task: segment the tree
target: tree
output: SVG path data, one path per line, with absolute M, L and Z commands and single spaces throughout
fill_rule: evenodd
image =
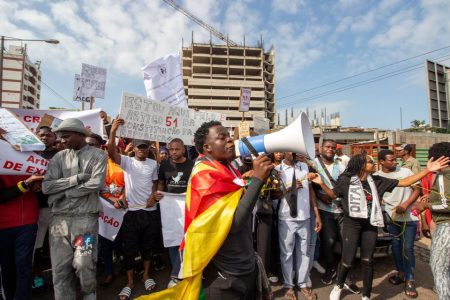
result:
M 425 120 L 419 121 L 421 120 L 414 120 L 412 121 L 411 122 L 411 127 L 414 128 L 420 128 L 425 126 Z

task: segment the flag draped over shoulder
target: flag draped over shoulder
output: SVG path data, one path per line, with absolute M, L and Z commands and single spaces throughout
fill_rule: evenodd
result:
M 230 230 L 234 214 L 244 189 L 235 180 L 241 177 L 238 171 L 231 166 L 225 166 L 217 161 L 212 161 L 203 156 L 198 159 L 192 171 L 187 191 L 185 213 L 185 230 L 184 239 L 180 247 L 183 252 L 183 257 L 180 274 L 183 280 L 173 287 L 153 294 L 139 297 L 138 300 L 166 299 L 171 300 L 178 299 L 195 300 L 205 298 L 201 291 L 201 280 L 203 270 L 221 247 Z

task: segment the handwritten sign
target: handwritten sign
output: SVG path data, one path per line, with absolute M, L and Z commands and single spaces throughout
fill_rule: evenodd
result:
M 240 98 L 239 107 L 239 111 L 242 112 L 248 112 L 250 108 L 251 90 L 250 88 L 241 88 Z
M 81 83 L 80 85 L 81 87 L 78 92 L 77 96 L 81 97 L 85 97 L 104 98 L 105 92 L 107 69 L 86 64 L 82 63 L 82 70 L 80 79 Z M 75 89 L 77 86 L 77 82 L 75 84 Z M 74 81 L 76 82 L 76 76 Z
M 242 138 L 250 136 L 250 127 L 248 122 L 244 121 L 243 121 L 239 123 L 239 138 Z
M 0 128 L 6 131 L 6 134 L 3 134 L 3 138 L 11 144 L 16 150 L 23 151 L 40 151 L 45 150 L 45 145 L 40 141 L 38 137 L 33 134 L 14 114 L 7 109 L 3 108 L 0 108 Z
M 197 111 L 177 106 L 162 102 L 151 100 L 143 96 L 134 95 L 130 93 L 124 92 L 122 98 L 120 110 L 120 117 L 125 120 L 125 124 L 120 127 L 118 134 L 123 137 L 163 142 L 169 143 L 173 138 L 181 138 L 186 145 L 193 145 L 193 136 L 196 130 L 200 127 L 202 123 L 214 120 L 222 122 L 226 119 L 225 115 L 208 111 Z
M 260 116 L 253 115 L 254 129 L 255 133 L 259 135 L 269 133 L 270 129 L 270 124 L 268 119 L 263 117 L 258 117 Z

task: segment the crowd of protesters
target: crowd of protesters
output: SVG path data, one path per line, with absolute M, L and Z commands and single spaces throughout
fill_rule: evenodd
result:
M 343 288 L 368 300 L 371 296 L 374 267 L 373 259 L 379 228 L 385 228 L 392 236 L 392 250 L 396 272 L 389 277 L 389 283 L 402 286 L 406 297 L 416 298 L 414 243 L 419 227 L 425 236 L 432 238 L 431 266 L 439 299 L 450 299 L 450 210 L 448 192 L 450 188 L 450 143 L 437 143 L 429 149 L 429 163 L 423 169 L 411 154 L 411 145 L 404 144 L 392 151 L 383 149 L 374 157 L 362 152 L 349 158 L 334 140 L 325 140 L 316 147 L 316 157 L 306 159 L 304 153 L 278 152 L 256 157 L 234 157 L 234 145 L 227 129 L 215 121 L 204 123 L 196 132 L 194 138 L 196 151 L 187 148 L 179 137 L 175 137 L 164 146 L 151 141 L 117 138 L 117 130 L 127 121 L 122 119 L 111 120 L 101 112 L 106 137 L 90 133 L 79 119 L 66 119 L 55 129 L 41 127 L 35 132 L 47 148 L 37 154 L 50 161 L 45 176 L 0 176 L 0 258 L 2 295 L 4 299 L 27 299 L 48 292 L 43 276 L 45 258 L 50 256 L 55 299 L 76 299 L 78 289 L 85 299 L 96 299 L 97 279 L 96 269 L 100 260 L 104 267 L 104 276 L 99 285 L 108 286 L 115 282 L 114 259 L 122 260 L 127 282 L 117 290 L 119 300 L 130 299 L 135 286 L 136 260 L 142 262 L 141 276 L 146 291 L 151 294 L 158 283 L 152 278 L 151 265 L 161 270 L 161 257 L 168 255 L 171 267 L 168 289 L 183 281 L 180 270 L 182 262 L 179 246 L 163 248 L 159 201 L 167 201 L 164 193 L 187 194 L 203 192 L 189 187 L 190 179 L 198 164 L 216 168 L 244 190 L 235 210 L 229 231 L 218 251 L 203 270 L 203 285 L 207 299 L 256 299 L 259 291 L 256 285 L 259 269 L 270 283 L 283 283 L 285 300 L 298 300 L 297 288 L 305 299 L 318 299 L 310 274 L 313 268 L 320 273 L 322 284 L 334 285 L 329 299 L 340 299 Z M 100 195 L 113 204 L 116 209 L 127 209 L 119 233 L 113 242 L 99 234 Z M 363 287 L 355 285 L 354 262 L 358 246 L 360 250 Z

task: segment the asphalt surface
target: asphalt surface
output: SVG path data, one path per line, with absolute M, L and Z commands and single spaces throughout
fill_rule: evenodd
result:
M 393 259 L 390 257 L 375 258 L 375 267 L 372 298 L 377 300 L 386 299 L 408 299 L 402 291 L 402 285 L 398 286 L 391 285 L 388 281 L 388 276 L 394 269 Z M 429 265 L 421 260 L 416 260 L 416 270 L 415 272 L 417 288 L 419 295 L 418 299 L 424 299 L 431 300 L 438 299 L 437 295 L 432 291 L 433 283 L 433 279 Z M 120 264 L 116 264 L 116 273 L 119 275 L 109 287 L 99 287 L 97 293 L 98 299 L 118 299 L 117 295 L 126 282 L 124 274 L 120 272 Z M 320 275 L 313 268 L 312 275 L 312 279 L 314 291 L 318 294 L 318 299 L 329 299 L 329 294 L 333 285 L 325 286 L 320 280 Z M 153 270 L 150 275 L 157 281 L 157 290 L 165 289 L 169 280 L 169 269 L 168 264 L 165 269 L 157 272 Z M 132 298 L 145 294 L 144 285 L 137 275 L 135 279 L 136 287 L 133 289 Z M 284 299 L 284 292 L 281 284 L 276 284 L 273 288 L 276 299 Z M 355 274 L 358 286 L 362 288 L 360 265 L 358 261 L 355 266 Z M 361 295 L 354 295 L 345 290 L 340 298 L 347 300 L 361 299 Z M 49 291 L 46 295 L 39 297 L 34 297 L 35 300 L 47 300 L 54 299 L 51 286 Z M 45 281 L 50 284 L 50 272 L 45 272 Z M 306 299 L 299 291 L 297 294 L 298 299 Z M 103 278 L 100 274 L 99 281 Z M 82 299 L 80 294 L 78 299 Z

